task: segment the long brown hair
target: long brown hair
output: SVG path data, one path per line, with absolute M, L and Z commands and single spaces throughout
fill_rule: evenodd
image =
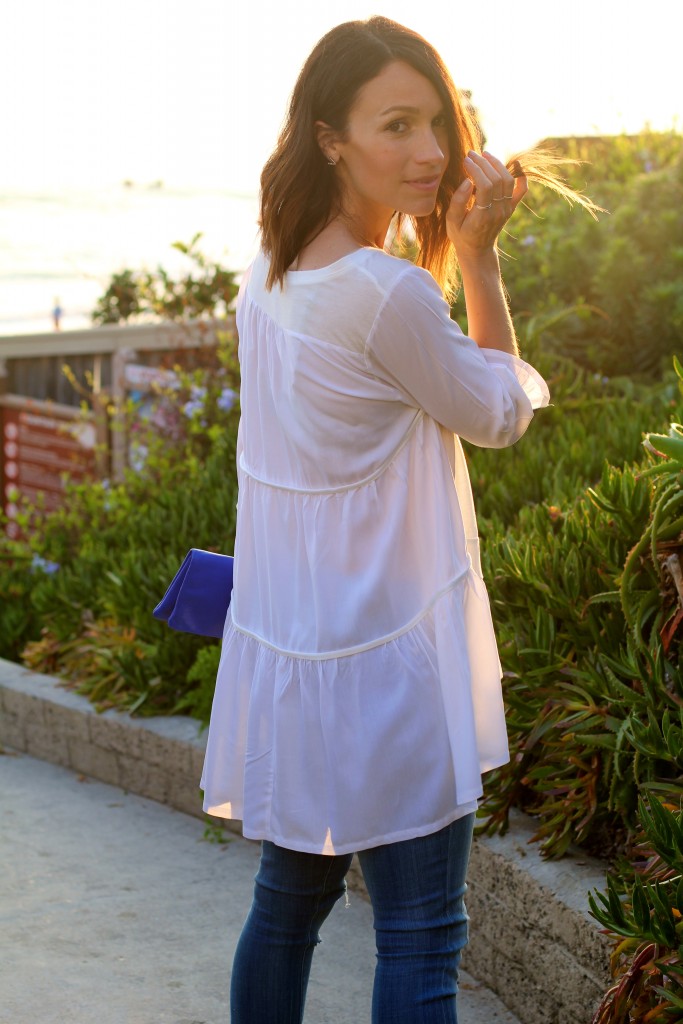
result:
M 320 120 L 342 134 L 346 129 L 348 116 L 360 89 L 393 61 L 403 61 L 431 82 L 438 94 L 447 120 L 450 158 L 438 191 L 435 207 L 429 217 L 407 218 L 413 227 L 417 246 L 416 262 L 430 271 L 448 296 L 456 284 L 457 264 L 454 249 L 446 233 L 446 216 L 453 193 L 464 178 L 463 160 L 468 151 L 481 149 L 481 131 L 468 100 L 458 92 L 445 65 L 435 49 L 417 33 L 389 19 L 377 16 L 364 21 L 351 21 L 335 27 L 318 42 L 302 68 L 292 94 L 286 119 L 276 146 L 261 175 L 260 216 L 262 247 L 271 260 L 267 286 L 282 285 L 285 273 L 306 243 L 316 235 L 341 208 L 340 184 L 317 142 L 315 123 Z M 518 155 L 509 165 L 513 174 L 526 173 L 530 179 L 540 181 L 591 209 L 591 202 L 565 185 L 553 171 L 558 161 L 548 154 L 538 152 Z M 398 233 L 407 215 L 397 214 Z

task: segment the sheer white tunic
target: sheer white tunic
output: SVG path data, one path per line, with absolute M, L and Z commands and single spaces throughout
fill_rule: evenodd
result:
M 242 284 L 237 311 L 241 373 L 241 419 L 237 454 L 239 489 L 234 588 L 224 635 L 202 779 L 207 813 L 242 820 L 244 835 L 296 850 L 327 854 L 344 853 L 432 833 L 475 807 L 482 790 L 481 774 L 508 761 L 499 661 L 486 588 L 481 576 L 476 519 L 460 437 L 484 448 L 510 446 L 525 432 L 535 409 L 549 403 L 548 387 L 534 368 L 516 356 L 478 346 L 458 329 L 433 278 L 420 268 L 375 249 L 361 249 L 320 270 L 287 272 L 284 289 L 265 290 L 268 261 L 260 254 Z

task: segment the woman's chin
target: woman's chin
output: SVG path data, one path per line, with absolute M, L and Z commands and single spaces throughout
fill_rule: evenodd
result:
M 436 196 L 428 196 L 418 202 L 407 203 L 405 208 L 402 212 L 406 215 L 416 218 L 424 218 L 432 215 L 436 206 Z

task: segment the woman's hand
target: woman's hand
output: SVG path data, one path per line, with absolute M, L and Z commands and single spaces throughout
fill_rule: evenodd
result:
M 455 248 L 460 265 L 469 260 L 476 260 L 491 254 L 501 231 L 528 189 L 527 180 L 518 164 L 519 175 L 514 177 L 501 161 L 485 151 L 482 155 L 470 151 L 464 162 L 465 180 L 453 195 L 446 219 L 448 236 Z M 476 191 L 473 197 L 473 187 Z
M 466 303 L 469 335 L 482 347 L 499 349 L 517 356 L 519 351 L 502 284 L 496 242 L 502 229 L 527 191 L 527 181 L 518 165 L 510 172 L 499 160 L 488 153 L 481 155 L 470 152 L 464 162 L 465 180 L 453 195 L 447 216 L 447 233 L 456 251 Z

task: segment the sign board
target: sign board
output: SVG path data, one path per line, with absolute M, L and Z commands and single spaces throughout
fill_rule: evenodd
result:
M 8 519 L 6 533 L 11 537 L 18 537 L 20 532 L 16 519 L 21 501 L 26 500 L 33 504 L 40 502 L 48 511 L 63 504 L 66 478 L 79 481 L 96 475 L 97 430 L 95 422 L 69 407 L 12 396 L 3 396 L 0 400 L 0 424 L 2 435 L 2 451 L 1 466 L 3 508 Z
M 173 371 L 158 367 L 129 362 L 125 364 L 124 375 L 125 387 L 129 390 L 138 390 L 142 392 L 152 392 L 155 387 L 166 388 L 174 388 L 178 386 L 178 375 Z

